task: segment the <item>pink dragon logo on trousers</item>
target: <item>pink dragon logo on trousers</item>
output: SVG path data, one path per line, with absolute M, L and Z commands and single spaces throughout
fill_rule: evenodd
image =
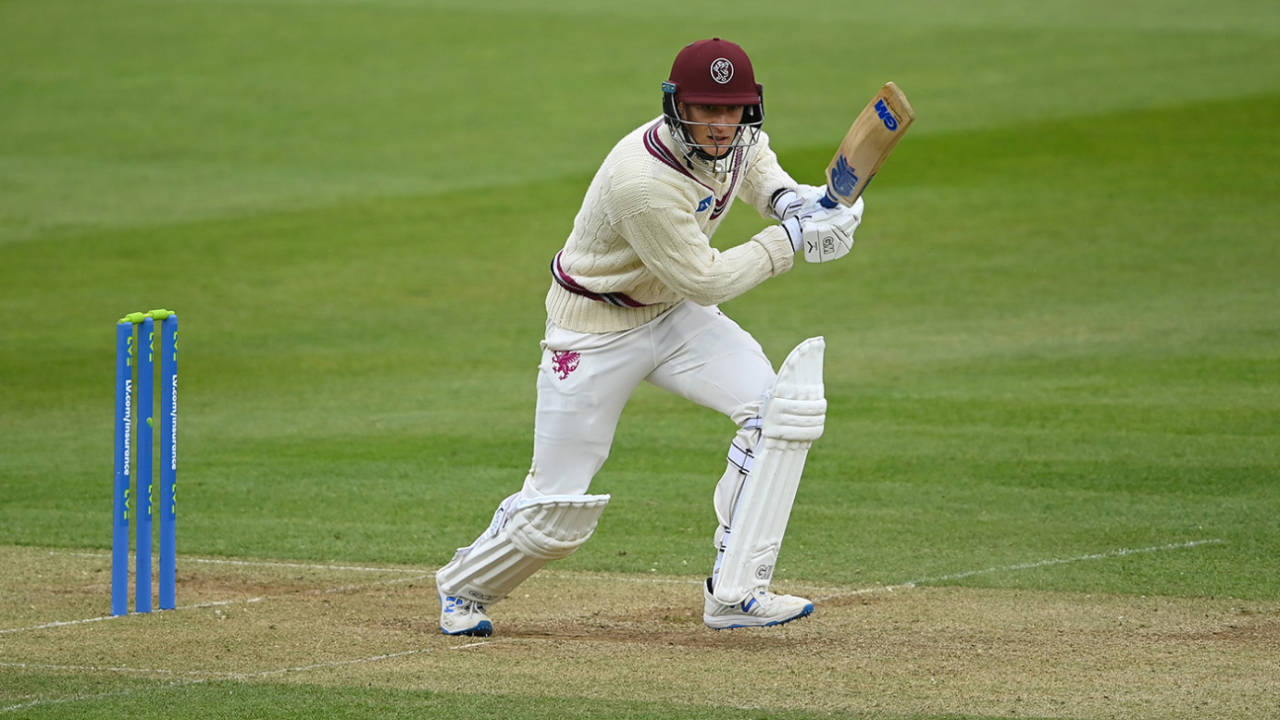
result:
M 567 379 L 568 375 L 578 368 L 580 359 L 580 353 L 572 351 L 554 351 L 552 357 L 552 369 L 561 380 Z

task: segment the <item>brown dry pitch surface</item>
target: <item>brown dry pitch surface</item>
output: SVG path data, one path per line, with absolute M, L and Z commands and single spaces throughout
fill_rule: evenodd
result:
M 890 717 L 914 713 L 1077 718 L 1261 718 L 1280 706 L 1280 603 L 1226 599 L 1147 597 L 945 587 L 819 587 L 791 583 L 778 589 L 815 598 L 818 611 L 810 618 L 778 628 L 714 632 L 702 626 L 699 578 L 593 574 L 546 569 L 492 610 L 497 633 L 490 639 L 441 636 L 431 568 L 357 566 L 181 557 L 178 610 L 108 618 L 109 558 L 105 553 L 0 546 L 0 677 L 63 675 L 58 691 L 31 692 L 23 682 L 0 682 L 0 713 L 110 693 L 139 680 L 195 684 L 217 680 L 350 686 L 589 699 L 620 699 L 712 707 L 810 711 Z

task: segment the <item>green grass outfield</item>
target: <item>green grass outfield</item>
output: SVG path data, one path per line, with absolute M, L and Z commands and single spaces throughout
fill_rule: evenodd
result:
M 180 550 L 184 555 L 436 567 L 472 538 L 527 470 L 548 261 L 564 240 L 591 175 L 615 140 L 659 111 L 659 85 L 681 43 L 718 34 L 745 46 L 766 89 L 766 127 L 785 168 L 814 184 L 851 120 L 883 81 L 895 80 L 910 96 L 919 119 L 872 186 L 854 253 L 829 267 L 803 264 L 723 307 L 779 361 L 803 337 L 826 336 L 827 432 L 811 453 L 779 567 L 778 581 L 865 588 L 940 577 L 929 584 L 1018 591 L 1280 602 L 1280 5 L 1261 1 L 884 3 L 639 3 L 413 0 L 0 0 L 0 545 L 96 552 L 109 548 L 114 321 L 126 312 L 167 306 L 181 315 Z M 643 387 L 624 414 L 611 457 L 592 488 L 615 496 L 593 540 L 556 570 L 697 578 L 710 564 L 711 494 L 732 429 L 727 419 Z M 246 680 L 187 686 L 140 680 L 129 694 L 63 693 L 60 671 L 26 669 L 21 683 L 0 678 L 0 716 L 134 717 L 156 702 L 188 704 L 194 717 L 723 717 L 714 704 L 584 700 L 548 685 L 543 697 L 444 691 L 423 676 L 413 688 L 327 687 L 322 693 Z M 741 242 L 765 223 L 741 203 L 713 239 L 722 248 Z M 876 717 L 946 718 L 978 714 L 960 699 L 938 710 L 864 709 Z M 834 710 L 761 707 L 752 717 L 812 718 Z

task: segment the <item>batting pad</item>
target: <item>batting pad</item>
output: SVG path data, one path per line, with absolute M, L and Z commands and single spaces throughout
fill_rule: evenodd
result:
M 756 588 L 770 583 L 809 448 L 823 432 L 826 407 L 823 382 L 824 338 L 816 337 L 805 340 L 790 353 L 780 368 L 772 393 L 764 409 L 762 434 L 751 469 L 745 480 L 735 507 L 723 558 L 714 588 L 714 597 L 721 602 L 731 605 L 740 601 Z
M 549 561 L 569 556 L 593 534 L 600 516 L 610 499 L 610 495 L 562 495 L 523 499 L 517 494 L 509 497 L 500 505 L 488 530 L 470 546 L 458 550 L 451 562 L 436 572 L 437 587 L 444 596 L 462 597 L 484 603 L 493 603 L 506 597 L 517 586 Z

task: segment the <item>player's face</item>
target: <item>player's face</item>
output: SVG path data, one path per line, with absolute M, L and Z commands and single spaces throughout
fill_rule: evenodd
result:
M 728 153 L 738 131 L 736 125 L 742 122 L 745 106 L 739 105 L 707 105 L 682 103 L 680 107 L 683 118 L 689 123 L 688 128 L 694 143 L 700 145 L 703 151 L 714 157 L 722 157 Z

